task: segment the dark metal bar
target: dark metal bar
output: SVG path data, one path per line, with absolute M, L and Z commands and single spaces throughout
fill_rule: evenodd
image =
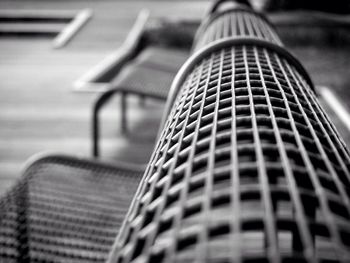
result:
M 111 262 L 348 262 L 350 255 L 350 154 L 342 140 L 318 102 L 312 84 L 305 70 L 286 52 L 281 52 L 282 44 L 273 29 L 260 17 L 244 10 L 231 12 L 224 10 L 198 34 L 194 50 L 198 50 L 180 71 L 173 85 L 169 114 L 141 183 L 110 256 Z
M 282 45 L 281 41 L 274 29 L 273 25 L 269 21 L 263 14 L 256 12 L 249 7 L 239 6 L 226 9 L 220 12 L 211 13 L 204 19 L 199 28 L 196 35 L 193 47 L 196 50 L 219 39 L 233 36 L 236 38 L 241 37 L 245 37 L 261 39 L 274 43 L 278 45 Z
M 96 158 L 99 157 L 100 153 L 100 145 L 99 141 L 100 135 L 100 122 L 99 115 L 101 110 L 106 103 L 110 100 L 113 95 L 119 92 L 121 92 L 117 89 L 109 89 L 101 94 L 93 104 L 92 119 L 92 156 Z

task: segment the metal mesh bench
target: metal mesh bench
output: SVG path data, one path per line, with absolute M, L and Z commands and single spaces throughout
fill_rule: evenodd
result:
M 246 19 L 237 19 L 242 13 L 237 11 L 223 11 L 197 37 L 196 53 L 188 60 L 175 79 L 168 103 L 167 118 L 141 184 L 119 234 L 108 262 L 124 263 L 129 262 L 350 262 L 350 155 L 342 140 L 318 102 L 310 78 L 297 60 L 285 50 L 271 27 L 264 31 L 244 30 L 248 33 L 261 32 L 248 37 L 235 34 L 238 21 L 245 23 L 242 28 L 259 28 L 264 20 L 243 10 Z
M 24 180 L 1 201 L 2 234 L 0 254 L 8 260 L 21 262 L 55 260 L 63 262 L 104 260 L 114 234 L 119 233 L 108 258 L 108 262 L 255 262 L 350 262 L 350 155 L 342 140 L 317 101 L 311 80 L 296 59 L 281 47 L 280 43 L 269 42 L 263 37 L 207 37 L 215 41 L 203 44 L 186 63 L 175 79 L 169 99 L 169 112 L 150 161 L 119 232 L 120 216 L 123 212 L 135 189 L 135 177 L 124 177 L 130 169 L 113 167 L 59 157 L 52 157 L 36 163 L 27 170 Z M 97 196 L 98 178 L 106 178 L 98 193 L 108 195 L 107 199 L 86 198 L 91 194 Z M 96 221 L 95 209 L 110 220 Z M 29 215 L 28 210 L 50 216 L 37 218 Z M 84 237 L 83 241 L 70 238 L 71 232 Z M 57 173 L 45 165 L 46 161 L 55 167 L 61 167 Z M 118 211 L 114 214 L 106 212 L 101 204 L 108 204 L 108 211 Z M 120 171 L 122 180 L 111 181 Z M 67 196 L 73 196 L 76 201 L 67 202 Z M 27 209 L 31 203 L 36 205 L 33 210 Z M 68 239 L 60 238 L 67 231 Z M 245 19 L 247 24 L 255 19 Z M 67 220 L 62 214 L 69 214 Z M 238 12 L 230 12 L 234 17 Z
M 171 83 L 177 72 L 187 59 L 189 55 L 187 51 L 168 48 L 156 47 L 151 47 L 145 49 L 134 61 L 124 68 L 123 72 L 121 73 L 113 83 L 114 89 L 122 91 L 126 95 L 131 94 L 145 96 L 162 100 L 166 100 Z
M 37 160 L 26 169 L 22 178 L 0 201 L 0 262 L 104 262 L 117 233 L 141 177 L 143 169 L 124 164 L 116 165 L 110 165 L 64 156 L 51 155 Z
M 36 160 L 24 171 L 23 175 L 16 185 L 4 196 L 0 200 L 0 262 L 104 262 L 106 258 L 141 178 L 144 168 L 127 164 L 120 164 L 109 165 L 94 161 L 59 155 L 49 155 Z M 149 85 L 147 89 L 157 97 L 157 92 L 154 85 L 162 86 L 167 90 L 177 70 L 185 59 L 184 52 L 168 48 L 151 47 L 144 50 L 117 82 L 124 87 L 128 86 L 135 89 L 127 92 L 143 95 L 145 84 Z M 157 78 L 152 86 L 150 82 L 155 78 L 155 73 Z M 139 77 L 143 74 L 140 80 L 131 77 Z M 166 94 L 159 96 L 165 98 Z M 160 83 L 161 78 L 165 83 Z
M 263 14 L 258 13 L 245 6 L 240 6 L 226 9 L 221 12 L 213 12 L 208 14 L 208 15 L 201 24 L 196 34 L 194 45 L 194 51 L 218 39 L 235 36 L 236 37 L 245 37 L 261 39 L 281 45 L 281 41 L 280 39 L 274 30 L 272 25 Z
M 125 133 L 127 129 L 127 119 L 126 115 L 127 107 L 127 95 L 136 95 L 145 98 L 147 97 L 160 100 L 166 100 L 172 81 L 180 67 L 181 67 L 188 57 L 188 52 L 178 49 L 159 47 L 149 47 L 142 51 L 136 59 L 123 69 L 123 70 L 113 83 L 113 88 L 101 94 L 94 104 L 93 113 L 93 156 L 97 157 L 99 154 L 99 113 L 105 104 L 114 94 L 121 94 L 121 130 Z

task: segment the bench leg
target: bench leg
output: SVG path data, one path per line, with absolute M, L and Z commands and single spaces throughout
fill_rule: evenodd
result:
M 127 132 L 127 99 L 127 93 L 123 92 L 121 94 L 121 130 L 122 134 L 126 134 Z
M 140 95 L 139 98 L 139 104 L 142 108 L 143 107 L 146 105 L 146 96 L 144 95 Z
M 100 111 L 102 108 L 111 97 L 119 91 L 115 89 L 111 89 L 102 93 L 93 104 L 92 121 L 92 156 L 96 158 L 99 157 L 99 146 L 100 128 L 100 124 L 99 115 Z

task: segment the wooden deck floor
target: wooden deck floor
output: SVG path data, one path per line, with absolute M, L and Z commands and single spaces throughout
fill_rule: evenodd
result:
M 87 7 L 93 9 L 93 17 L 70 43 L 65 48 L 58 50 L 52 49 L 52 39 L 34 38 L 19 39 L 13 38 L 0 38 L 0 175 L 0 190 L 9 187 L 19 175 L 25 161 L 34 154 L 45 151 L 51 151 L 86 156 L 90 154 L 90 126 L 91 105 L 97 94 L 72 93 L 72 83 L 107 55 L 118 48 L 128 33 L 139 11 L 143 8 L 148 8 L 153 16 L 201 17 L 206 7 L 195 2 L 145 1 L 1 1 L 0 8 L 5 9 L 50 9 L 79 10 Z M 163 104 L 147 103 L 146 108 L 140 108 L 136 101 L 131 100 L 131 108 L 128 114 L 131 120 L 131 130 L 140 128 L 134 127 L 142 125 L 143 134 L 136 136 L 136 132 L 132 133 L 127 137 L 120 136 L 118 126 L 118 97 L 103 114 L 105 122 L 103 147 L 104 159 L 110 159 L 117 158 L 122 160 L 143 163 L 147 162 L 152 149 Z M 191 11 L 184 14 L 183 8 Z M 153 117 L 142 118 L 146 115 Z
M 0 192 L 9 187 L 19 175 L 24 162 L 32 155 L 44 151 L 49 151 L 89 156 L 90 149 L 89 130 L 91 105 L 97 94 L 72 93 L 72 83 L 121 44 L 138 13 L 144 7 L 150 8 L 153 16 L 200 18 L 208 6 L 206 2 L 192 1 L 48 1 L 0 1 L 0 9 L 70 9 L 77 10 L 88 7 L 94 10 L 93 18 L 73 40 L 69 45 L 59 51 L 51 48 L 52 39 L 30 39 L 0 38 L 0 186 Z M 141 163 L 147 162 L 154 143 L 155 136 L 162 110 L 162 104 L 148 103 L 145 108 L 140 108 L 136 100 L 131 100 L 132 107 L 129 113 L 131 121 L 131 134 L 127 137 L 120 136 L 118 126 L 119 117 L 118 106 L 118 97 L 104 113 L 104 126 L 103 157 L 109 160 L 116 159 Z M 329 68 L 336 66 L 342 58 L 338 51 L 332 49 L 325 57 L 320 56 L 325 54 L 323 49 L 316 50 L 300 47 L 292 48 L 310 71 L 316 83 L 327 85 L 335 84 L 339 94 L 349 81 L 344 78 L 347 62 L 343 63 L 341 70 L 329 72 Z M 348 133 L 342 126 L 338 125 L 346 140 L 350 141 Z M 334 54 L 338 59 L 329 60 Z M 144 132 L 137 136 L 139 130 Z

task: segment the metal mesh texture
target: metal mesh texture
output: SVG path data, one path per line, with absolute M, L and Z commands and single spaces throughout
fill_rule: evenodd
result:
M 125 67 L 120 75 L 120 78 L 112 84 L 119 90 L 124 91 L 128 93 L 133 93 L 164 100 L 166 99 L 169 92 L 169 88 L 177 72 L 170 72 L 152 68 L 147 66 L 131 64 Z
M 189 56 L 188 50 L 184 49 L 177 49 L 173 48 L 165 47 L 150 46 L 145 49 L 141 53 L 136 59 L 136 64 L 141 64 L 153 68 L 165 71 L 168 71 L 172 73 L 176 73 L 185 62 Z
M 197 50 L 202 47 L 216 40 L 229 37 L 246 37 L 262 39 L 279 45 L 283 45 L 280 39 L 269 23 L 263 15 L 254 12 L 249 9 L 240 9 L 234 8 L 219 12 L 213 13 L 202 22 L 196 34 L 196 40 L 193 46 L 193 50 Z
M 112 245 L 135 191 L 140 178 L 141 171 L 124 167 L 116 167 L 60 156 L 53 156 L 38 160 L 27 169 L 23 177 L 17 184 L 0 202 L 0 262 L 104 262 Z
M 111 254 L 110 262 L 299 262 L 350 262 L 350 159 L 349 152 L 330 121 L 320 106 L 315 95 L 302 73 L 279 53 L 265 47 L 241 44 L 218 49 L 201 58 L 194 67 L 185 72 L 186 76 L 158 142 L 141 184 Z
M 169 92 L 169 88 L 177 72 L 189 56 L 187 51 L 165 48 L 157 48 L 154 47 L 145 49 L 134 62 L 124 68 L 120 75 L 116 79 L 112 84 L 120 90 L 130 93 L 141 94 L 159 99 L 165 100 Z

